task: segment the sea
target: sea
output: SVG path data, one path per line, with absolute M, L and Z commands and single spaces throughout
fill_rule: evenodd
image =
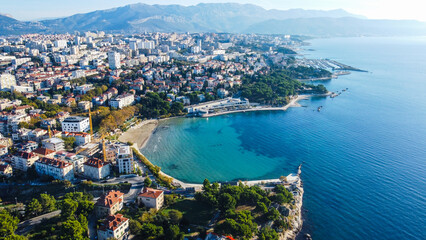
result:
M 357 38 L 335 38 L 307 40 L 311 45 L 306 47 L 302 53 L 308 58 L 328 58 L 369 72 L 355 72 L 322 83 L 331 91 L 342 93 L 335 98 L 325 97 L 315 97 L 299 102 L 301 106 L 284 111 L 270 111 L 239 113 L 207 118 L 178 118 L 161 122 L 142 152 L 155 164 L 160 166 L 164 172 L 186 182 L 200 183 L 206 178 L 212 181 L 270 179 L 296 172 L 298 166 L 303 162 L 302 175 L 305 190 L 303 212 L 304 224 L 301 235 L 308 233 L 315 239 L 426 239 L 426 37 L 361 37 Z M 316 110 L 322 105 L 321 111 Z

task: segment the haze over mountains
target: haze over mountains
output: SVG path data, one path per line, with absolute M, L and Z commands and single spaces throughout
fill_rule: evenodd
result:
M 112 9 L 95 11 L 90 13 L 78 14 L 68 17 L 48 20 L 28 22 L 19 21 L 6 15 L 0 15 L 0 35 L 35 33 L 62 33 L 78 31 L 102 31 L 118 33 L 133 33 L 149 31 L 168 32 L 214 32 L 292 34 L 315 36 L 358 36 L 362 35 L 373 36 L 408 35 L 426 35 L 426 23 L 416 21 L 398 20 L 371 20 L 352 14 L 340 9 L 328 11 L 295 9 L 287 10 L 267 10 L 258 6 L 247 4 L 223 3 L 213 3 L 211 4 L 199 4 L 194 6 L 134 4 Z

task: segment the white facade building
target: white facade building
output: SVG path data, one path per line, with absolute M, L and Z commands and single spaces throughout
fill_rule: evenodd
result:
M 108 55 L 108 59 L 109 67 L 112 69 L 117 69 L 121 68 L 121 57 L 120 53 L 114 52 L 109 52 Z
M 62 127 L 62 131 L 69 132 L 85 132 L 89 130 L 90 128 L 90 123 L 89 118 L 85 117 L 77 117 L 73 116 L 75 117 L 69 117 L 65 119 L 61 122 Z
M 97 231 L 99 240 L 115 239 L 120 240 L 127 240 L 129 236 L 129 219 L 125 218 L 122 214 L 115 214 L 117 215 L 112 215 L 107 217 L 105 221 L 100 225 Z
M 46 158 L 41 158 L 35 162 L 35 168 L 38 174 L 41 175 L 46 175 L 51 176 L 55 179 L 60 180 L 66 180 L 70 181 L 74 179 L 74 175 L 73 166 L 72 164 L 62 160 Z
M 0 90 L 4 91 L 13 89 L 12 88 L 12 86 L 16 86 L 16 80 L 15 76 L 14 76 L 10 74 L 1 74 L 0 77 Z
M 117 159 L 116 159 L 119 170 L 119 173 L 126 173 L 124 174 L 132 173 L 134 169 L 133 156 L 130 146 L 126 145 L 119 145 L 117 149 Z
M 135 99 L 133 94 L 124 94 L 117 96 L 117 97 L 109 102 L 110 106 L 115 108 L 120 109 L 124 107 L 132 105 L 134 103 Z
M 90 179 L 99 180 L 100 180 L 109 176 L 110 174 L 110 164 L 99 159 L 93 158 L 84 163 L 84 176 Z
M 40 158 L 36 155 L 30 152 L 18 152 L 18 153 L 12 156 L 12 165 L 14 169 L 17 169 L 23 171 L 27 171 L 35 162 L 35 161 L 39 159 Z
M 64 142 L 63 140 L 59 138 L 53 137 L 54 138 L 49 138 L 42 141 L 42 145 L 44 148 L 49 149 L 55 151 L 55 152 L 64 150 L 65 148 Z

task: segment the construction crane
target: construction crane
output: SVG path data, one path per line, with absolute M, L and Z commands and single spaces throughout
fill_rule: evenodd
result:
M 52 134 L 50 124 L 51 126 L 50 122 L 47 126 L 48 128 L 48 132 L 49 138 L 52 138 Z M 44 119 L 40 117 L 39 118 L 42 122 Z
M 106 162 L 106 148 L 105 143 L 104 134 L 102 134 L 102 145 L 103 157 L 103 161 Z

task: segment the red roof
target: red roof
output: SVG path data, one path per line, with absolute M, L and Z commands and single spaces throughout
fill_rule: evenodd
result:
M 62 160 L 56 159 L 52 159 L 43 157 L 36 161 L 39 163 L 41 163 L 43 164 L 52 166 L 58 168 L 64 168 L 69 166 L 72 165 L 72 164 Z
M 110 163 L 106 162 L 103 162 L 105 161 L 95 158 L 91 158 L 93 159 L 90 159 L 83 164 L 91 167 L 102 168 L 102 167 L 107 165 Z
M 50 149 L 42 148 L 38 148 L 34 150 L 33 153 L 42 155 L 45 156 L 53 153 L 56 152 Z
M 19 158 L 29 159 L 35 157 L 37 157 L 31 152 L 26 152 L 21 151 L 17 152 L 14 156 L 21 157 Z
M 124 193 L 123 193 L 119 191 L 111 191 L 106 194 L 100 197 L 96 203 L 97 206 L 102 206 L 110 208 L 116 204 L 122 202 L 123 200 Z
M 99 228 L 102 231 L 110 230 L 114 231 L 123 223 L 129 220 L 121 215 L 123 214 L 115 214 L 117 215 L 113 215 L 106 217 L 106 219 L 103 223 Z
M 157 198 L 164 192 L 161 190 L 154 189 L 150 188 L 144 188 L 142 192 L 137 196 L 140 196 L 150 198 L 156 199 Z

